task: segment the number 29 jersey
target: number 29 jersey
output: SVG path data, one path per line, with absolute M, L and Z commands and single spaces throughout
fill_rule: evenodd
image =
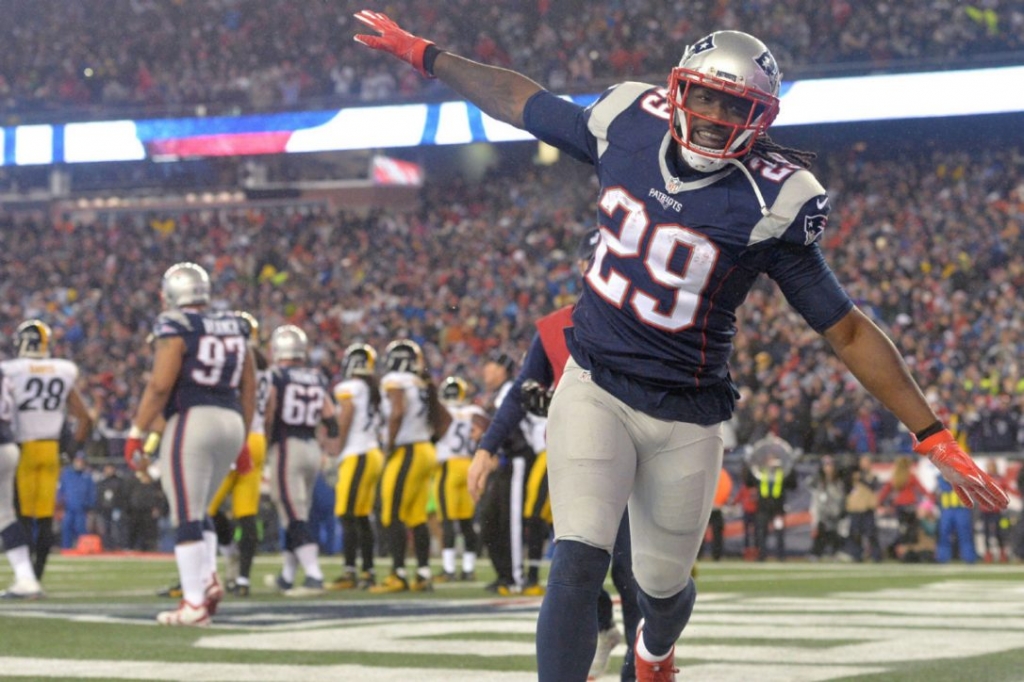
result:
M 197 405 L 210 405 L 228 408 L 242 413 L 239 391 L 247 346 L 246 325 L 242 319 L 229 313 L 175 310 L 162 312 L 154 324 L 153 333 L 156 339 L 178 337 L 183 339 L 186 348 L 178 378 L 164 411 L 164 417 L 168 418 Z
M 810 172 L 775 155 L 767 159 L 752 154 L 713 173 L 698 173 L 683 165 L 671 136 L 665 89 L 641 83 L 623 83 L 605 92 L 593 105 L 584 108 L 543 91 L 530 98 L 523 113 L 526 130 L 578 159 L 593 164 L 600 184 L 597 216 L 601 238 L 585 277 L 585 289 L 573 312 L 573 328 L 565 335 L 573 358 L 590 373 L 596 383 L 636 409 L 656 417 L 708 425 L 729 419 L 737 396 L 727 370 L 736 328 L 736 311 L 762 272 L 775 280 L 789 302 L 817 332 L 825 331 L 853 307 L 825 262 L 817 242 L 827 223 L 829 209 L 827 192 Z
M 77 365 L 70 360 L 57 358 L 15 358 L 0 363 L 0 371 L 9 383 L 14 410 L 13 426 L 18 443 L 40 440 L 58 440 L 66 417 L 67 398 L 77 379 L 79 372 Z

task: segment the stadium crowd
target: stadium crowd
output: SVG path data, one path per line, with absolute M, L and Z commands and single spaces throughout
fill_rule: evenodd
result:
M 100 431 L 114 441 L 124 429 L 152 357 L 144 340 L 159 306 L 159 275 L 172 261 L 193 260 L 210 270 L 221 307 L 251 310 L 268 330 L 286 321 L 304 327 L 315 345 L 311 359 L 335 378 L 345 346 L 358 340 L 382 349 L 392 339 L 408 335 L 422 345 L 437 379 L 456 372 L 478 382 L 483 359 L 495 348 L 520 358 L 534 332 L 532 320 L 574 299 L 578 282 L 571 262 L 574 245 L 591 224 L 587 181 L 565 181 L 567 174 L 588 172 L 576 163 L 518 171 L 514 176 L 427 186 L 416 210 L 332 213 L 324 206 L 302 205 L 160 215 L 121 213 L 108 220 L 47 222 L 2 217 L 0 255 L 7 276 L 0 284 L 0 313 L 6 339 L 19 321 L 38 315 L 54 327 L 54 354 L 74 359 L 83 370 L 83 394 L 92 405 Z M 888 161 L 823 156 L 817 167 L 836 206 L 823 244 L 828 258 L 855 298 L 899 344 L 930 397 L 976 452 L 1021 450 L 1024 401 L 1024 322 L 1018 300 L 1024 281 L 1024 256 L 1018 247 L 1024 216 L 1024 181 L 1018 148 L 970 155 L 946 152 Z M 769 282 L 763 283 L 740 320 L 732 369 L 744 395 L 735 424 L 739 443 L 752 442 L 770 430 L 809 452 L 906 452 L 910 437 L 843 371 L 817 336 L 805 329 Z
M 64 2 L 45 0 L 41 3 L 14 3 L 6 10 L 10 34 L 0 59 L 0 102 L 10 124 L 59 117 L 109 117 L 112 112 L 136 112 L 138 116 L 178 113 L 201 104 L 209 113 L 339 105 L 369 101 L 438 97 L 447 91 L 435 81 L 425 81 L 407 69 L 375 59 L 350 40 L 356 29 L 352 15 L 368 3 L 354 0 L 296 3 L 283 0 L 133 0 Z M 800 0 L 731 2 L 727 0 L 570 2 L 496 0 L 488 3 L 455 0 L 441 4 L 417 0 L 395 0 L 377 8 L 397 18 L 412 32 L 427 30 L 438 45 L 493 64 L 511 64 L 557 91 L 593 88 L 624 78 L 644 80 L 651 74 L 664 74 L 678 59 L 683 46 L 712 30 L 758 26 L 758 35 L 770 45 L 789 76 L 918 68 L 947 68 L 950 62 L 1017 63 L 1024 46 L 1024 11 L 1019 4 L 992 0 L 972 4 L 939 0 L 909 3 Z

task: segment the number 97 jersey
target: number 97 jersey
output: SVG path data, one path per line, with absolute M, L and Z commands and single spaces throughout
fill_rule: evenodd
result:
M 51 358 L 17 358 L 5 361 L 1 364 L 3 376 L 9 381 L 14 407 L 14 427 L 18 443 L 40 440 L 58 440 L 65 420 L 67 398 L 77 379 L 79 371 L 74 362 L 65 359 Z
M 165 410 L 165 419 L 198 405 L 212 405 L 241 411 L 239 392 L 247 347 L 247 340 L 241 318 L 229 313 L 174 310 L 162 312 L 154 325 L 153 333 L 157 340 L 175 337 L 183 338 L 185 349 L 179 376 Z

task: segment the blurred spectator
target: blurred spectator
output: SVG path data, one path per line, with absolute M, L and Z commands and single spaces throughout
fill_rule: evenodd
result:
M 862 455 L 858 461 L 858 465 L 850 474 L 849 491 L 846 496 L 845 507 L 849 520 L 849 533 L 844 553 L 857 562 L 863 561 L 865 542 L 873 562 L 880 562 L 882 557 L 876 519 L 876 510 L 878 503 L 878 493 L 881 486 L 872 470 L 872 458 L 868 455 Z
M 114 464 L 106 463 L 103 467 L 101 476 L 96 485 L 96 495 L 97 501 L 96 512 L 97 529 L 100 536 L 104 550 L 116 550 L 122 547 L 124 537 L 122 527 L 123 491 L 124 483 Z
M 964 506 L 957 493 L 946 479 L 940 476 L 937 480 L 936 496 L 939 512 L 936 542 L 935 560 L 940 563 L 947 563 L 953 558 L 955 550 L 961 561 L 972 565 L 978 560 L 974 542 L 973 514 L 971 509 Z
M 786 473 L 779 463 L 768 462 L 764 470 L 748 470 L 747 485 L 757 490 L 757 511 L 755 517 L 755 541 L 758 551 L 758 561 L 764 561 L 767 555 L 767 544 L 769 533 L 774 534 L 776 558 L 780 561 L 785 561 L 785 505 L 787 492 L 796 489 L 798 482 L 795 467 Z
M 1008 534 L 1010 526 L 1010 520 L 1003 511 L 992 511 L 980 510 L 983 531 L 984 553 L 983 558 L 986 563 L 991 563 L 996 556 L 1000 562 L 1005 563 L 1009 560 L 1008 553 Z M 1011 489 L 1010 482 L 1005 477 L 999 473 L 997 460 L 992 458 L 987 461 L 986 472 L 1006 490 Z
M 61 526 L 61 548 L 70 549 L 75 547 L 80 536 L 87 533 L 89 512 L 96 506 L 96 488 L 91 471 L 83 453 L 79 453 L 61 471 L 58 483 L 57 502 L 64 510 Z
M 906 456 L 899 456 L 894 463 L 891 479 L 883 485 L 878 494 L 878 504 L 880 508 L 891 509 L 898 523 L 898 532 L 896 538 L 888 548 L 889 555 L 893 557 L 897 556 L 897 546 L 912 542 L 917 535 L 918 507 L 921 501 L 929 497 L 929 493 L 912 472 L 912 460 Z
M 811 499 L 812 532 L 813 538 L 811 550 L 811 559 L 818 560 L 825 556 L 834 556 L 840 549 L 843 539 L 840 535 L 840 522 L 845 513 L 846 501 L 846 492 L 833 458 L 827 455 L 821 458 L 818 475 L 810 485 Z
M 160 485 L 152 476 L 147 468 L 143 468 L 125 480 L 125 502 L 124 517 L 126 528 L 126 538 L 125 549 L 150 552 L 157 550 L 159 539 L 159 521 L 168 511 L 167 502 Z

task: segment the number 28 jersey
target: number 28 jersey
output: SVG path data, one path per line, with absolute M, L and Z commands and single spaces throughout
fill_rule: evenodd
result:
M 774 155 L 769 158 L 751 155 L 714 173 L 698 173 L 683 165 L 671 136 L 665 89 L 641 83 L 624 83 L 610 89 L 586 109 L 543 91 L 530 98 L 523 113 L 526 130 L 578 159 L 594 165 L 600 185 L 597 216 L 601 237 L 585 277 L 585 288 L 573 312 L 573 328 L 565 333 L 570 352 L 598 385 L 635 408 L 655 417 L 708 425 L 729 419 L 737 394 L 727 371 L 738 308 L 760 275 L 766 274 L 777 283 L 790 305 L 818 332 L 823 332 L 847 314 L 853 305 L 825 262 L 817 243 L 826 226 L 829 210 L 827 192 L 810 172 Z
M 165 419 L 195 406 L 206 405 L 224 407 L 241 412 L 239 391 L 247 346 L 247 326 L 242 319 L 229 313 L 176 310 L 162 312 L 154 324 L 153 332 L 156 339 L 178 337 L 183 339 L 186 348 L 178 378 L 164 411 Z
M 0 370 L 10 386 L 10 397 L 14 407 L 13 424 L 17 441 L 21 443 L 38 440 L 58 440 L 65 420 L 67 398 L 77 379 L 79 371 L 75 363 L 67 359 L 51 358 L 16 358 L 2 362 Z

